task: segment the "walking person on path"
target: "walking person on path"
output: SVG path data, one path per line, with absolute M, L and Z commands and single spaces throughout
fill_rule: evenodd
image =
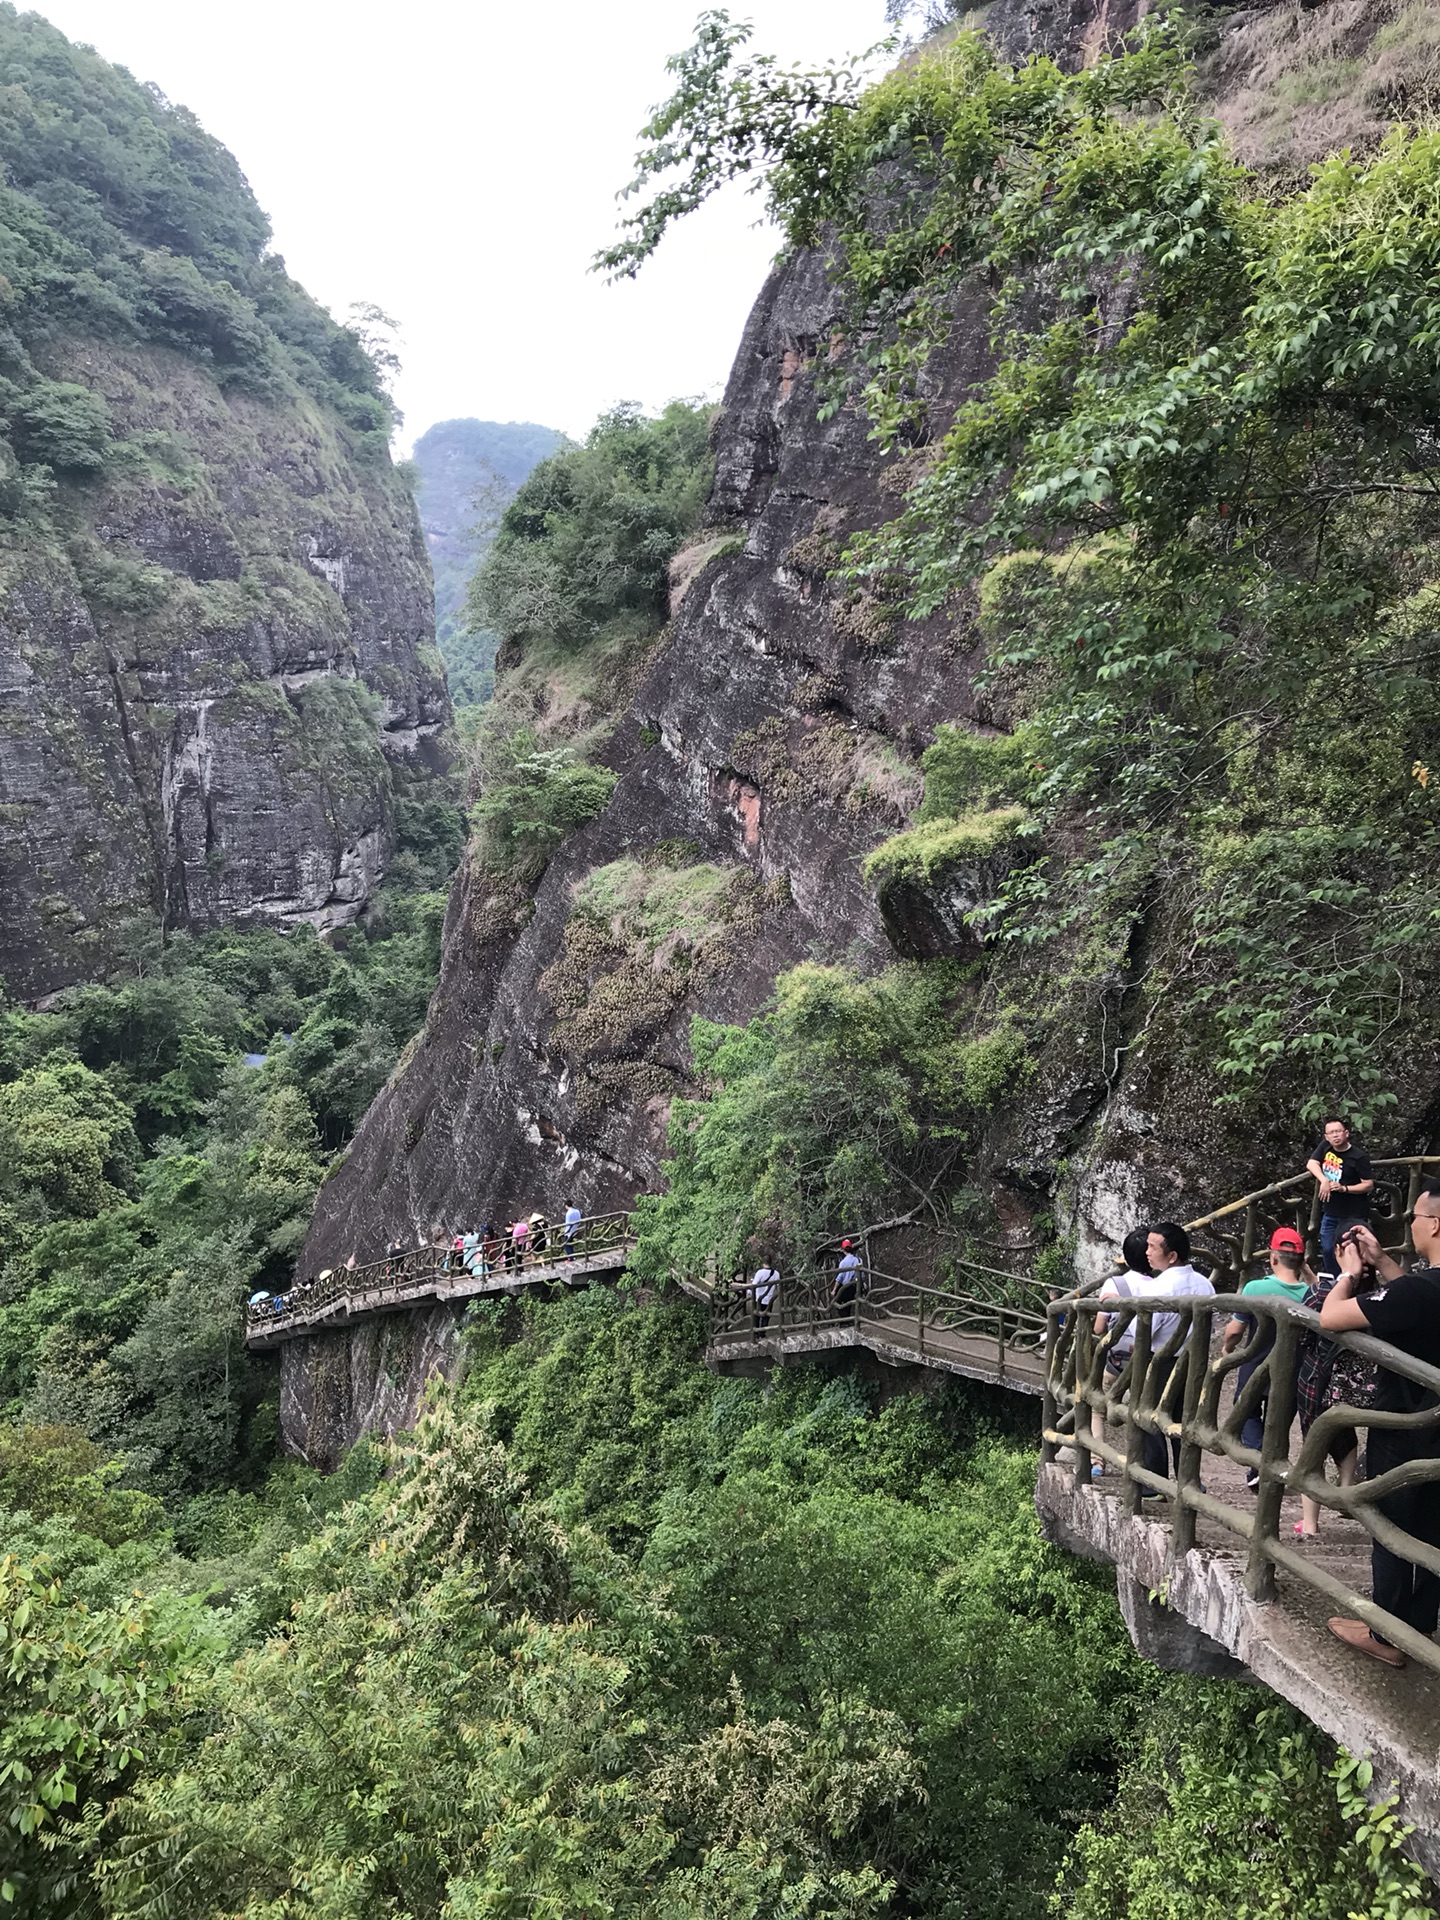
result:
M 513 1223 L 510 1229 L 508 1250 L 507 1267 L 512 1272 L 523 1268 L 529 1233 L 529 1220 L 523 1218 Z
M 762 1261 L 745 1289 L 751 1293 L 753 1305 L 752 1325 L 757 1336 L 765 1332 L 769 1325 L 779 1283 L 779 1273 L 766 1259 Z
M 1326 1331 L 1369 1331 L 1403 1352 L 1440 1367 L 1440 1224 L 1440 1182 L 1429 1181 L 1420 1189 L 1412 1216 L 1412 1240 L 1422 1263 L 1407 1273 L 1381 1248 L 1368 1227 L 1358 1227 L 1339 1249 L 1342 1272 L 1320 1311 Z M 1388 1494 L 1378 1502 L 1378 1512 L 1419 1541 L 1440 1553 L 1440 1419 L 1417 1429 L 1369 1428 L 1367 1474 L 1372 1480 L 1411 1462 L 1435 1462 L 1433 1478 Z M 1376 1540 L 1371 1543 L 1373 1601 L 1421 1635 L 1432 1637 L 1440 1620 L 1440 1573 L 1410 1562 Z M 1384 1413 L 1413 1413 L 1439 1406 L 1435 1393 L 1381 1366 L 1373 1408 Z M 1329 1621 L 1330 1630 L 1349 1645 L 1391 1666 L 1404 1666 L 1405 1654 L 1360 1620 L 1337 1616 Z M 1375 1268 L 1382 1284 L 1366 1295 L 1355 1292 L 1367 1264 Z
M 863 1277 L 860 1260 L 850 1239 L 841 1240 L 841 1256 L 832 1290 L 832 1305 L 837 1307 L 852 1304 L 862 1290 Z
M 1319 1241 L 1322 1256 L 1328 1261 L 1341 1234 L 1351 1225 L 1369 1222 L 1374 1183 L 1370 1155 L 1355 1142 L 1347 1121 L 1337 1117 L 1325 1121 L 1323 1134 L 1306 1166 L 1317 1182 L 1321 1201 Z
M 573 1261 L 575 1240 L 582 1222 L 583 1217 L 581 1209 L 572 1203 L 565 1211 L 563 1225 L 564 1252 L 567 1263 Z
M 1134 1299 L 1158 1291 L 1148 1261 L 1148 1230 L 1142 1227 L 1126 1233 L 1120 1250 L 1125 1269 L 1107 1280 L 1100 1290 L 1099 1299 Z M 1106 1354 L 1103 1382 L 1107 1396 L 1111 1394 L 1132 1355 L 1135 1337 L 1135 1322 L 1133 1317 L 1115 1337 Z M 1101 1337 L 1110 1329 L 1115 1315 L 1096 1314 L 1095 1333 Z M 1097 1460 L 1091 1467 L 1091 1479 L 1100 1480 L 1104 1472 L 1103 1464 Z

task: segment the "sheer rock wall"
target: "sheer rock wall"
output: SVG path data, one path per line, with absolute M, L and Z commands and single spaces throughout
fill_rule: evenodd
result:
M 159 346 L 60 338 L 48 344 L 43 373 L 103 394 L 125 458 L 99 479 L 64 485 L 48 536 L 21 524 L 0 545 L 0 944 L 0 973 L 14 994 L 32 1000 L 105 970 L 127 921 L 162 914 L 169 926 L 203 930 L 234 922 L 335 928 L 353 920 L 385 867 L 393 835 L 393 786 L 440 766 L 450 706 L 434 642 L 430 574 L 411 497 L 385 457 L 358 458 L 338 423 L 297 387 L 266 402 L 222 389 L 194 360 Z
M 918 758 L 941 720 L 987 728 L 1004 721 L 974 686 L 980 640 L 963 611 L 896 627 L 864 596 L 848 596 L 824 575 L 850 533 L 892 517 L 906 478 L 904 460 L 882 458 L 855 410 L 819 420 L 816 373 L 842 317 L 820 254 L 799 253 L 769 276 L 743 337 L 717 426 L 710 522 L 738 533 L 695 574 L 682 555 L 683 600 L 607 754 L 621 778 L 606 812 L 563 844 L 531 899 L 509 894 L 476 865 L 466 869 L 450 903 L 440 987 L 413 1058 L 372 1107 L 344 1165 L 324 1187 L 301 1265 L 306 1272 L 372 1254 L 388 1240 L 578 1203 L 590 1213 L 623 1207 L 657 1180 L 671 1098 L 687 1086 L 689 1016 L 744 1021 L 762 1005 L 778 973 L 806 958 L 877 970 L 902 953 L 944 949 L 945 904 L 888 930 L 859 871 L 864 854 L 902 825 L 919 794 Z M 1294 1142 L 1229 1137 L 1210 1088 L 1177 1076 L 1158 1025 L 1146 1048 L 1134 1046 L 1144 1015 L 1137 984 L 1179 930 L 1158 912 L 1142 927 L 1125 967 L 1055 1029 L 1023 1096 L 994 1116 L 970 1174 L 991 1196 L 1001 1228 L 1023 1243 L 1033 1211 L 1058 1207 L 1086 1266 L 1139 1216 L 1185 1218 L 1267 1179 Z M 576 887 L 596 868 L 678 841 L 741 875 L 751 889 L 716 965 L 679 998 L 647 995 L 643 970 L 631 973 L 632 1016 L 601 1020 L 610 981 L 602 958 L 583 974 L 594 1017 L 586 1023 L 560 1007 Z M 1206 66 L 1222 111 L 1250 64 L 1278 80 L 1357 32 L 1353 0 L 1306 9 L 1258 6 L 1230 11 Z M 1134 21 L 1132 0 L 995 0 L 985 25 L 1011 55 L 1054 46 L 1076 64 Z M 944 430 L 971 382 L 989 371 L 988 318 L 983 289 L 972 288 L 928 377 L 934 430 Z M 1271 159 L 1298 165 L 1320 136 L 1290 88 L 1285 126 L 1262 114 Z M 324 1446 L 334 1454 L 373 1417 L 364 1395 L 329 1408 Z M 313 1419 L 285 1429 L 292 1446 L 320 1445 Z M 289 1378 L 304 1374 L 306 1341 L 287 1349 Z M 1244 96 L 1243 128 L 1257 125 L 1255 90 Z M 414 1411 L 390 1404 L 381 1425 Z M 1371 8 L 1371 35 L 1390 12 Z

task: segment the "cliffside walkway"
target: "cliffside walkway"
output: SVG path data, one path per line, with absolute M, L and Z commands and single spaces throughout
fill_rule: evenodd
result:
M 743 1287 L 710 1286 L 705 1295 L 711 1313 L 706 1363 L 722 1370 L 756 1370 L 807 1360 L 838 1349 L 865 1349 L 890 1364 L 926 1366 L 1035 1396 L 1044 1392 L 1048 1289 L 1029 1279 L 970 1264 L 960 1269 L 975 1291 L 924 1286 L 865 1265 L 857 1270 L 857 1298 L 844 1304 L 834 1302 L 832 1274 L 811 1274 L 780 1283 L 771 1311 L 758 1310 Z
M 1416 1827 L 1413 1846 L 1429 1871 L 1440 1876 L 1440 1647 L 1370 1601 L 1370 1547 L 1376 1538 L 1402 1558 L 1440 1574 L 1440 1550 L 1407 1532 L 1379 1510 L 1379 1501 L 1404 1486 L 1440 1482 L 1440 1458 L 1422 1458 L 1345 1490 L 1326 1477 L 1331 1441 L 1374 1428 L 1408 1429 L 1440 1455 L 1440 1371 L 1366 1334 L 1321 1336 L 1414 1383 L 1421 1411 L 1391 1415 L 1340 1404 L 1321 1413 L 1302 1442 L 1296 1421 L 1296 1373 L 1306 1337 L 1320 1333 L 1319 1316 L 1284 1298 L 1238 1294 L 1245 1279 L 1264 1269 L 1270 1230 L 1284 1223 L 1314 1237 L 1313 1180 L 1299 1174 L 1193 1223 L 1197 1252 L 1208 1256 L 1217 1296 L 1099 1302 L 1093 1289 L 1049 1304 L 1037 1506 L 1047 1535 L 1070 1550 L 1114 1566 L 1122 1611 L 1138 1649 L 1164 1667 L 1263 1680 L 1354 1753 L 1371 1753 L 1377 1791 L 1398 1790 L 1402 1816 Z M 1377 1163 L 1377 1233 L 1397 1255 L 1410 1251 L 1408 1216 L 1421 1180 L 1440 1168 L 1440 1156 Z M 1394 1671 L 1339 1643 L 1325 1626 L 1332 1613 L 1365 1620 L 1406 1654 L 1409 1670 Z M 1242 1310 L 1254 1319 L 1252 1335 L 1228 1356 L 1220 1350 L 1224 1323 Z M 1321 1509 L 1321 1534 L 1308 1540 L 1295 1534 L 1303 1494 Z M 1243 1443 L 1246 1418 L 1264 1415 L 1260 1447 Z M 1164 1470 L 1146 1466 L 1146 1436 L 1163 1443 Z M 1118 1355 L 1115 1342 L 1132 1326 L 1133 1350 Z M 1255 1369 L 1237 1393 L 1237 1375 L 1248 1361 Z M 1155 1334 L 1161 1314 L 1176 1320 Z
M 848 1306 L 831 1303 L 832 1277 L 816 1273 L 782 1281 L 766 1328 L 757 1330 L 752 1302 L 743 1287 L 715 1282 L 687 1282 L 684 1290 L 710 1310 L 706 1363 L 724 1370 L 748 1370 L 799 1361 L 838 1349 L 863 1348 L 892 1363 L 924 1365 L 1038 1396 L 1043 1392 L 1047 1291 L 1029 1279 L 969 1264 L 963 1270 L 975 1291 L 928 1287 L 863 1266 L 859 1270 L 860 1297 Z M 247 1309 L 246 1345 L 258 1350 L 381 1314 L 436 1302 L 511 1295 L 539 1287 L 617 1277 L 635 1245 L 629 1214 L 620 1212 L 582 1220 L 567 1258 L 561 1228 L 549 1227 L 545 1246 L 515 1259 L 500 1248 L 469 1267 L 453 1249 L 434 1245 L 297 1281 L 290 1292 Z
M 245 1338 L 248 1348 L 263 1349 L 319 1331 L 345 1326 L 361 1319 L 429 1303 L 511 1295 L 553 1283 L 577 1285 L 599 1276 L 612 1276 L 623 1270 L 634 1243 L 629 1213 L 620 1212 L 583 1219 L 567 1246 L 562 1227 L 549 1227 L 544 1247 L 527 1247 L 518 1258 L 502 1246 L 468 1266 L 460 1254 L 444 1246 L 422 1247 L 352 1268 L 340 1267 L 297 1282 L 289 1293 L 247 1308 Z

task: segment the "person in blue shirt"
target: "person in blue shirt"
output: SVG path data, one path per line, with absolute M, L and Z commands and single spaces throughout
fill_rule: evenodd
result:
M 572 1204 L 565 1211 L 563 1223 L 563 1235 L 566 1261 L 573 1261 L 574 1243 L 583 1218 L 581 1210 L 577 1205 Z
M 832 1306 L 842 1306 L 853 1303 L 863 1288 L 863 1273 L 861 1263 L 850 1238 L 841 1241 L 841 1255 L 832 1292 Z

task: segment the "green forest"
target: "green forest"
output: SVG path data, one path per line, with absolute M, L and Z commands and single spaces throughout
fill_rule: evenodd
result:
M 881 439 L 905 447 L 957 275 L 983 268 L 999 287 L 999 371 L 931 457 L 894 526 L 834 561 L 896 623 L 981 573 L 977 610 L 1020 722 L 1004 742 L 940 731 L 916 820 L 869 865 L 876 890 L 1006 837 L 1026 851 L 995 910 L 994 966 L 898 965 L 875 977 L 805 962 L 750 1022 L 694 1026 L 695 1096 L 675 1109 L 665 1192 L 645 1203 L 638 1259 L 623 1286 L 469 1307 L 456 1380 L 433 1388 L 412 1433 L 356 1447 L 332 1477 L 279 1457 L 276 1370 L 241 1344 L 244 1297 L 289 1275 L 319 1187 L 426 1018 L 449 882 L 462 851 L 523 900 L 566 835 L 606 806 L 615 720 L 664 629 L 668 562 L 697 533 L 710 478 L 709 407 L 617 408 L 521 483 L 472 588 L 469 618 L 514 652 L 474 734 L 470 806 L 401 794 L 390 879 L 346 935 L 132 932 L 124 967 L 37 1010 L 0 1004 L 0 1902 L 23 1920 L 763 1920 L 1425 1920 L 1438 1906 L 1369 1770 L 1264 1690 L 1165 1676 L 1133 1654 L 1108 1572 L 1044 1544 L 1034 1511 L 1034 1409 L 955 1379 L 913 1395 L 819 1365 L 749 1381 L 706 1372 L 703 1319 L 668 1277 L 768 1234 L 797 1249 L 840 1214 L 880 1215 L 914 1171 L 938 1181 L 1044 1051 L 1043 1003 L 1099 978 L 1144 898 L 1219 890 L 1227 917 L 1196 921 L 1193 971 L 1165 981 L 1240 1110 L 1290 1095 L 1317 1005 L 1348 1039 L 1343 1088 L 1382 1118 L 1433 918 L 1419 891 L 1433 839 L 1426 628 L 1436 538 L 1420 482 L 1435 405 L 1436 136 L 1398 136 L 1370 160 L 1338 159 L 1292 197 L 1260 194 L 1192 102 L 1184 53 L 1161 34 L 1077 77 L 1042 61 L 1010 70 L 970 35 L 873 87 L 736 61 L 744 36 L 713 14 L 651 130 L 647 182 L 688 156 L 694 172 L 645 205 L 609 265 L 627 272 L 722 178 L 763 166 L 794 245 L 834 227 L 868 360 L 835 364 L 833 405 L 864 395 Z M 89 323 L 190 342 L 227 380 L 312 382 L 379 449 L 391 421 L 373 366 L 282 274 L 229 158 L 179 111 L 120 91 L 76 178 L 0 84 L 0 125 L 30 156 L 45 223 L 4 188 L 5 274 L 27 327 L 83 302 Z M 45 469 L 84 464 L 105 422 L 30 376 L 18 321 L 11 359 L 19 486 L 45 512 Z M 1281 722 L 1330 735 L 1353 696 L 1344 655 L 1385 723 L 1318 764 L 1287 753 Z M 659 922 L 699 871 L 675 848 L 655 871 L 604 872 L 633 915 Z M 1124 269 L 1149 280 L 1132 328 L 1096 348 L 1094 276 Z M 50 29 L 3 9 L 4 56 L 67 83 Z M 869 170 L 901 155 L 925 188 L 882 233 Z M 1021 282 L 1038 258 L 1063 264 L 1056 310 L 1037 318 Z M 179 275 L 129 237 L 137 221 L 198 264 Z M 109 168 L 128 223 L 120 234 L 93 185 Z

